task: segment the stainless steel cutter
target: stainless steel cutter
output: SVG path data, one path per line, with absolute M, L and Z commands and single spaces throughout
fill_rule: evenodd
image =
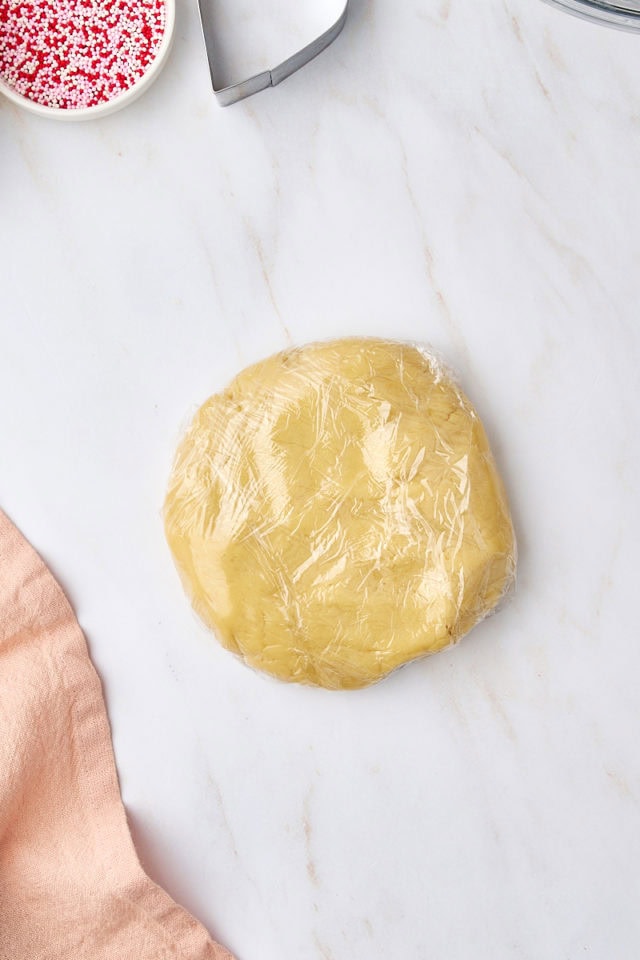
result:
M 275 67 L 257 74 L 233 84 L 220 88 L 216 86 L 214 71 L 215 30 L 211 13 L 211 4 L 206 0 L 198 0 L 201 21 L 214 93 L 221 106 L 227 106 L 252 95 L 269 87 L 275 86 L 305 65 L 330 45 L 337 37 L 343 29 L 347 16 L 349 0 L 345 0 L 344 10 L 336 22 L 317 38 Z

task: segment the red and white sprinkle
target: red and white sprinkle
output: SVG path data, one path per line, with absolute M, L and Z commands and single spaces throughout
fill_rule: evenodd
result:
M 0 0 L 0 78 L 16 92 L 41 105 L 62 109 L 88 108 L 110 101 L 132 87 L 144 74 L 155 59 L 164 33 L 166 10 L 164 0 Z

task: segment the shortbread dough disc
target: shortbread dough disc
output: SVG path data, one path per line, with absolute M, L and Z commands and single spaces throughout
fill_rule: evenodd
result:
M 407 662 L 448 647 L 494 609 L 514 580 L 515 541 L 507 500 L 481 423 L 472 405 L 438 362 L 417 347 L 379 339 L 346 339 L 287 350 L 241 372 L 224 392 L 212 396 L 198 411 L 177 452 L 165 505 L 166 535 L 193 608 L 224 645 L 254 667 L 285 680 L 337 689 L 365 687 Z

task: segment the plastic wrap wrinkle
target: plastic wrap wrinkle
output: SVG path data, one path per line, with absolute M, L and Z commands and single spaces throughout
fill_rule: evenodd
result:
M 515 541 L 506 496 L 481 423 L 473 407 L 442 365 L 416 346 L 376 339 L 347 339 L 288 350 L 244 370 L 222 393 L 212 396 L 197 413 L 178 450 L 165 503 L 165 531 L 186 590 L 197 613 L 225 645 L 251 665 L 282 679 L 338 689 L 362 687 L 377 681 L 402 664 L 451 645 L 494 609 L 514 582 L 516 560 Z

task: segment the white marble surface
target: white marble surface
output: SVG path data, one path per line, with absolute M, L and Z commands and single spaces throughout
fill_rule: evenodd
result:
M 213 102 L 194 3 L 181 1 L 173 56 L 153 90 L 124 112 L 87 126 L 41 121 L 3 102 L 0 108 L 0 440 L 0 503 L 57 571 L 75 605 L 106 689 L 123 794 L 146 868 L 244 960 L 579 960 L 636 960 L 640 954 L 640 823 L 638 574 L 640 435 L 640 38 L 591 26 L 535 0 L 354 0 L 346 31 L 331 50 L 281 87 L 223 111 Z M 194 407 L 244 365 L 290 343 L 356 332 L 428 340 L 455 367 L 485 420 L 509 489 L 520 539 L 520 588 L 512 603 L 458 646 L 365 692 L 342 694 L 284 686 L 249 671 L 211 641 L 183 598 L 161 531 L 160 508 L 174 445 Z

